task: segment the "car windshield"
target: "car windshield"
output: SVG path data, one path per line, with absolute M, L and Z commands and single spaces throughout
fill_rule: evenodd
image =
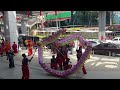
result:
M 89 41 L 92 43 L 97 44 L 97 42 L 93 41 Z
M 117 41 L 119 39 L 113 39 L 113 41 Z

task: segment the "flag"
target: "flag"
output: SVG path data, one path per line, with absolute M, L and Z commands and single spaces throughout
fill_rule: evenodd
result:
M 55 15 L 57 15 L 57 11 L 55 11 Z
M 30 12 L 28 10 L 27 13 L 28 19 L 30 15 Z
M 40 16 L 42 16 L 42 11 L 40 11 Z

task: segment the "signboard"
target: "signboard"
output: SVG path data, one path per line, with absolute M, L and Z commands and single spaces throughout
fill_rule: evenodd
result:
M 71 17 L 71 11 L 57 11 L 57 19 L 64 21 L 64 20 L 72 18 Z M 53 11 L 49 13 L 48 11 L 48 14 L 44 16 L 44 19 L 47 20 L 56 20 L 56 18 L 55 11 Z

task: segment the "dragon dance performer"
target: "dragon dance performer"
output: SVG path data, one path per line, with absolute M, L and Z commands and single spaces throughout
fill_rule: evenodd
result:
M 76 50 L 77 54 L 77 59 L 79 60 L 77 60 L 78 62 L 82 55 L 82 45 L 81 47 L 80 45 L 79 50 Z M 86 74 L 87 74 L 86 70 L 84 65 L 83 64 L 82 69 L 83 73 Z
M 2 57 L 5 50 L 4 51 L 5 45 L 4 39 L 1 39 L 2 41 L 0 48 L 0 53 L 1 57 Z
M 37 49 L 36 47 L 35 50 L 35 51 L 33 55 L 29 60 L 26 55 L 27 54 L 22 54 L 23 59 L 22 62 L 22 76 L 23 74 L 22 79 L 29 79 L 30 76 L 29 71 L 29 67 L 28 62 L 30 62 L 33 58 Z
M 33 53 L 33 49 L 32 51 L 33 47 L 33 43 L 32 40 L 26 40 L 25 42 L 27 43 L 28 47 L 28 56 L 31 56 Z
M 5 50 L 7 58 L 8 61 L 8 53 L 11 48 L 10 44 L 11 43 L 6 40 L 5 45 Z
M 27 54 L 22 54 L 23 59 L 22 62 L 22 75 L 23 73 L 22 79 L 29 79 L 29 75 L 30 77 L 29 73 L 29 69 L 28 62 L 30 62 L 31 61 L 33 57 L 32 56 L 30 60 L 29 60 L 26 55 Z
M 12 47 L 12 48 L 15 54 L 18 53 L 17 46 L 17 45 L 14 41 Z

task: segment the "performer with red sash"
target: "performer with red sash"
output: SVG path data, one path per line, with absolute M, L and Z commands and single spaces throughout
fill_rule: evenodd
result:
M 14 41 L 12 47 L 12 48 L 15 54 L 18 53 L 17 49 L 17 45 Z

